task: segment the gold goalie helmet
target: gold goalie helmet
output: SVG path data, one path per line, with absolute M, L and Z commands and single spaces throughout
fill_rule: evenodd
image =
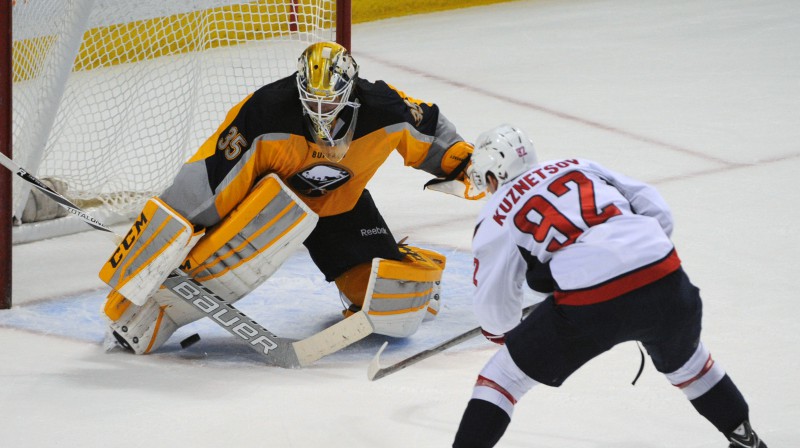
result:
M 308 46 L 298 60 L 297 81 L 300 99 L 306 114 L 310 119 L 312 135 L 326 157 L 331 161 L 338 162 L 344 157 L 352 139 L 359 103 L 350 99 L 358 73 L 358 66 L 346 48 L 334 42 L 320 42 Z M 353 108 L 352 116 L 346 119 L 339 115 L 347 105 Z M 345 125 L 348 129 L 342 132 Z

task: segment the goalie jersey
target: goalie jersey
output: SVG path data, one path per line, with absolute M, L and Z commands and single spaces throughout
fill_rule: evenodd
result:
M 370 179 L 393 151 L 397 150 L 408 165 L 439 177 L 449 175 L 473 150 L 457 133 L 454 126 L 440 113 L 437 106 L 408 97 L 404 93 L 381 81 L 357 80 L 355 99 L 360 103 L 351 142 L 345 157 L 337 163 L 328 160 L 313 139 L 300 100 L 294 74 L 258 89 L 231 110 L 220 127 L 181 168 L 172 185 L 160 196 L 164 201 L 194 224 L 207 227 L 216 224 L 246 196 L 258 178 L 273 172 L 321 217 L 341 214 L 352 209 Z M 347 107 L 339 116 L 335 136 L 353 120 L 353 108 Z
M 653 187 L 609 170 L 593 162 L 580 159 L 566 159 L 542 163 L 502 186 L 493 194 L 479 216 L 473 240 L 475 294 L 474 307 L 482 328 L 493 334 L 504 334 L 520 322 L 524 279 L 537 291 L 554 294 L 555 304 L 580 306 L 609 300 L 657 280 L 679 268 L 680 263 L 670 239 L 673 223 L 671 213 L 665 201 Z

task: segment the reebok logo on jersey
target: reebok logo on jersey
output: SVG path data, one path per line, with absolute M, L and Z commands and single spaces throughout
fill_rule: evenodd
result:
M 366 236 L 378 235 L 382 234 L 384 235 L 388 235 L 388 231 L 386 228 L 382 227 L 374 227 L 376 228 L 366 229 L 362 229 L 360 230 L 361 236 L 367 237 Z
M 319 197 L 324 195 L 333 190 L 342 186 L 352 177 L 351 173 L 342 167 L 322 163 L 310 167 L 295 174 L 288 179 L 290 186 L 301 194 L 311 197 Z

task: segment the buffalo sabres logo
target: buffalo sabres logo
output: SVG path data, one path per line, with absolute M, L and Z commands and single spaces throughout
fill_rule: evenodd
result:
M 295 174 L 289 180 L 291 187 L 300 193 L 310 197 L 318 197 L 322 196 L 346 183 L 353 175 L 343 168 L 338 166 L 323 164 L 317 164 Z

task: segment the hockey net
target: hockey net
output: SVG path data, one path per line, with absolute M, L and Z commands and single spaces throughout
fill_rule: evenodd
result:
M 63 194 L 80 205 L 98 204 L 117 215 L 127 216 L 138 211 L 147 198 L 167 188 L 180 166 L 218 126 L 229 109 L 257 87 L 294 72 L 300 51 L 314 41 L 340 39 L 346 26 L 349 41 L 349 20 L 336 19 L 337 7 L 349 13 L 349 0 L 266 0 L 252 1 L 206 0 L 13 0 L 13 156 L 16 162 L 41 179 L 52 179 L 67 190 Z M 20 221 L 30 196 L 29 188 L 15 178 L 13 188 L 13 208 L 16 223 Z M 35 238 L 17 237 L 15 227 L 15 241 Z

